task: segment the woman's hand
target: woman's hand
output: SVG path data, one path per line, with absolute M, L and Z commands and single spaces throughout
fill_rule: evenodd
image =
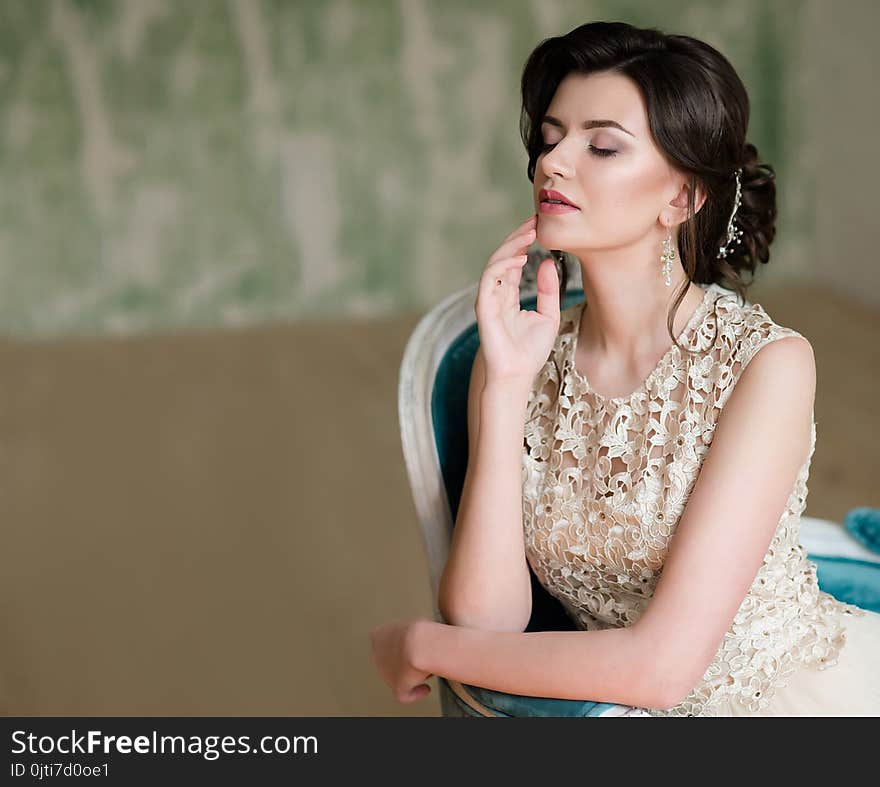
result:
M 434 676 L 416 668 L 413 663 L 415 628 L 425 622 L 420 618 L 404 620 L 397 620 L 374 627 L 370 633 L 373 662 L 378 669 L 384 682 L 391 688 L 398 702 L 409 704 L 430 694 L 431 688 L 425 681 Z
M 559 290 L 559 277 L 552 257 L 542 260 L 537 273 L 537 311 L 520 309 L 519 287 L 523 266 L 527 259 L 526 251 L 535 238 L 537 216 L 534 215 L 511 233 L 491 256 L 480 280 L 475 307 L 481 346 L 485 358 L 487 382 L 498 380 L 517 380 L 529 385 L 548 358 L 558 332 L 560 321 Z

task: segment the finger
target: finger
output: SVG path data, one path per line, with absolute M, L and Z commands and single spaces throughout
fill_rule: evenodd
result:
M 530 227 L 536 227 L 537 215 L 533 213 L 524 221 L 510 233 L 506 237 L 503 242 L 506 242 L 511 239 L 516 235 Z
M 535 239 L 536 235 L 536 231 L 534 227 L 528 227 L 522 231 L 517 233 L 503 243 L 501 245 L 492 256 L 497 258 L 510 256 L 518 253 L 529 246 Z
M 514 300 L 518 302 L 520 285 L 525 265 L 524 263 L 515 265 L 508 273 L 508 276 L 514 296 Z
M 410 690 L 401 700 L 401 702 L 410 703 L 415 702 L 430 694 L 431 689 L 428 684 L 419 684 L 419 685 Z
M 514 292 L 518 292 L 519 286 L 522 276 L 522 272 L 528 259 L 528 255 L 524 254 L 511 258 L 510 263 L 504 266 L 502 275 L 495 278 L 503 278 L 506 283 L 510 285 Z
M 494 275 L 496 277 L 524 264 L 529 259 L 526 253 L 497 260 L 487 266 L 484 272 L 484 276 L 490 277 Z
M 549 257 L 540 263 L 537 274 L 537 299 L 536 308 L 539 313 L 560 320 L 559 287 L 559 278 L 553 257 Z
M 522 276 L 522 268 L 525 266 L 516 266 L 506 273 L 506 282 L 501 286 L 495 288 L 503 293 L 502 297 L 505 307 L 509 309 L 518 309 L 520 304 L 520 284 Z
M 489 258 L 489 263 L 521 253 L 535 240 L 536 232 L 534 228 L 529 228 L 524 231 L 516 234 L 503 242 Z
M 527 260 L 527 255 L 521 255 L 521 256 L 498 261 L 487 267 L 482 277 L 482 281 L 490 283 L 488 287 L 484 287 L 484 289 L 495 290 L 501 290 L 505 284 L 509 284 L 513 281 L 511 277 L 512 272 L 520 272 Z
M 509 280 L 509 271 L 515 268 L 524 266 L 528 256 L 523 254 L 521 258 L 513 258 L 494 263 L 484 271 L 478 284 L 477 296 L 474 305 L 475 313 L 479 313 L 481 303 L 492 300 L 511 289 L 518 293 L 518 281 L 516 287 L 511 288 Z

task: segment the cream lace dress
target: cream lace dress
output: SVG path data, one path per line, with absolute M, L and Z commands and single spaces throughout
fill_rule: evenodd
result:
M 742 304 L 734 293 L 715 284 L 703 286 L 705 297 L 678 338 L 681 345 L 701 352 L 691 356 L 672 346 L 641 386 L 628 396 L 607 398 L 595 393 L 573 363 L 583 302 L 562 311 L 558 337 L 546 363 L 533 382 L 527 410 L 522 460 L 524 531 L 527 558 L 539 581 L 563 606 L 578 629 L 589 630 L 633 625 L 647 606 L 660 575 L 668 545 L 710 446 L 717 418 L 744 367 L 762 346 L 779 338 L 801 334 L 775 323 L 759 304 Z M 811 444 L 763 563 L 705 675 L 683 702 L 668 710 L 642 709 L 652 715 L 880 715 L 880 614 L 841 602 L 817 587 L 816 570 L 799 541 L 800 517 L 805 507 L 808 471 L 815 446 L 815 420 Z

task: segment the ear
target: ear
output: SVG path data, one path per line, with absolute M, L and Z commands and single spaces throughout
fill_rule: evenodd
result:
M 676 225 L 682 223 L 687 220 L 687 207 L 688 195 L 692 185 L 690 180 L 683 180 L 680 185 L 679 190 L 675 197 L 669 203 L 670 208 L 674 209 L 671 213 L 670 217 Z M 702 188 L 698 186 L 694 182 L 694 214 L 698 213 L 705 201 L 706 195 Z

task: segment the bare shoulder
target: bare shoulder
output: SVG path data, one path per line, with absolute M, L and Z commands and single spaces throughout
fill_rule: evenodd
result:
M 797 462 L 808 450 L 811 440 L 811 427 L 816 388 L 816 367 L 812 345 L 801 334 L 792 334 L 769 341 L 757 350 L 741 373 L 719 418 L 713 442 L 717 462 L 718 454 L 726 455 L 727 451 L 719 448 L 719 444 L 741 445 L 744 452 L 749 445 L 754 450 L 767 450 L 767 441 L 781 440 L 791 445 L 792 461 Z
M 743 371 L 734 391 L 741 389 L 750 393 L 767 392 L 767 387 L 773 385 L 784 386 L 793 392 L 796 397 L 800 395 L 812 399 L 815 392 L 816 378 L 816 368 L 814 352 L 811 343 L 800 334 L 793 334 L 770 340 L 756 352 Z

